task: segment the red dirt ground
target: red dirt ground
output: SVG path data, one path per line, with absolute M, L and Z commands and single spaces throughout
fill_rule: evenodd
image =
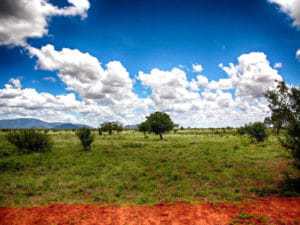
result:
M 176 203 L 172 204 L 160 204 L 153 206 L 112 206 L 90 205 L 72 205 L 58 204 L 40 207 L 26 208 L 0 208 L 0 224 L 3 225 L 158 225 L 156 224 L 173 225 L 185 224 L 202 225 L 253 224 L 296 225 L 300 224 L 300 198 L 278 198 L 272 197 L 253 200 L 238 204 L 209 204 L 211 203 L 199 204 Z

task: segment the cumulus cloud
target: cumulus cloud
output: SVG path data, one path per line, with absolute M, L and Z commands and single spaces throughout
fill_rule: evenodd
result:
M 192 90 L 194 90 L 194 91 L 199 89 L 201 88 L 205 88 L 207 87 L 209 83 L 208 78 L 202 75 L 197 75 L 199 76 L 195 76 L 197 77 L 191 81 L 190 85 Z
M 281 81 L 282 77 L 279 75 L 277 70 L 271 66 L 265 54 L 260 52 L 252 52 L 250 53 L 241 55 L 238 59 L 238 64 L 235 65 L 231 62 L 228 67 L 220 63 L 220 67 L 228 74 L 229 78 L 220 80 L 223 84 L 227 82 L 231 84 L 231 88 L 235 88 L 235 92 L 237 96 L 246 97 L 252 97 L 256 98 L 263 97 L 265 92 L 269 89 L 276 88 L 276 81 Z M 221 84 L 218 85 L 222 88 Z
M 277 69 L 281 69 L 283 66 L 283 64 L 279 62 L 278 62 L 274 64 L 274 68 Z
M 35 89 L 29 88 L 22 88 L 21 81 L 17 79 L 11 79 L 5 86 L 3 89 L 0 89 L 0 117 L 7 117 L 8 114 L 11 117 L 34 117 L 44 119 L 48 121 L 66 121 L 75 122 L 79 119 L 71 114 L 79 111 L 83 104 L 76 100 L 75 95 L 71 93 L 66 95 L 57 95 L 57 96 L 47 93 L 38 93 Z
M 13 87 L 17 89 L 21 89 L 22 85 L 21 86 L 21 81 L 19 79 L 15 78 L 11 78 L 9 81 L 9 84 L 7 84 L 7 87 Z
M 280 10 L 289 15 L 293 20 L 293 25 L 299 27 L 300 25 L 300 0 L 268 0 L 268 1 L 277 5 L 280 7 Z
M 119 121 L 125 124 L 136 123 L 143 119 L 145 115 L 143 112 L 135 111 L 139 109 L 133 105 L 132 108 L 125 109 L 117 108 L 98 103 L 92 100 L 78 100 L 73 92 L 63 95 L 55 95 L 45 92 L 39 92 L 35 89 L 31 88 L 23 88 L 19 79 L 11 79 L 0 91 L 0 118 L 8 118 L 29 117 L 42 119 L 46 121 L 57 122 L 66 122 L 81 123 L 96 127 L 104 121 Z M 114 110 L 119 111 L 124 110 L 124 115 L 120 113 L 114 113 Z
M 112 61 L 104 65 L 95 57 L 88 53 L 84 53 L 76 49 L 65 48 L 58 50 L 51 45 L 47 45 L 39 49 L 27 46 L 29 54 L 37 60 L 37 69 L 57 72 L 59 79 L 65 84 L 69 94 L 56 96 L 49 93 L 42 93 L 30 88 L 23 88 L 19 79 L 11 79 L 0 92 L 0 117 L 7 117 L 7 115 L 24 116 L 32 116 L 48 120 L 56 119 L 86 123 L 93 126 L 97 126 L 104 121 L 119 121 L 125 124 L 135 124 L 140 122 L 150 113 L 157 110 L 169 113 L 176 123 L 184 126 L 199 127 L 214 127 L 239 126 L 249 122 L 263 120 L 269 113 L 268 104 L 263 95 L 267 90 L 276 86 L 276 81 L 283 80 L 276 68 L 272 67 L 265 54 L 260 52 L 252 52 L 239 56 L 236 63 L 229 63 L 229 65 L 220 64 L 220 68 L 228 75 L 218 80 L 210 80 L 203 75 L 198 75 L 189 80 L 187 74 L 183 69 L 175 67 L 169 70 L 163 70 L 156 68 L 148 72 L 140 71 L 136 78 L 136 82 L 140 82 L 143 88 L 149 89 L 150 95 L 141 99 L 134 90 L 134 77 L 130 76 L 126 68 L 119 61 Z M 77 93 L 80 98 L 75 98 Z
M 199 94 L 191 90 L 190 89 L 190 84 L 184 71 L 178 68 L 174 68 L 169 71 L 164 71 L 157 69 L 153 69 L 148 74 L 141 71 L 139 73 L 138 78 L 142 83 L 144 85 L 150 88 L 152 92 L 151 97 L 154 103 L 157 110 L 166 111 L 171 111 L 184 112 L 192 110 L 193 102 L 199 98 Z
M 68 0 L 70 6 L 59 8 L 53 5 L 46 0 L 2 0 L 0 6 L 0 45 L 26 45 L 26 40 L 29 38 L 40 38 L 48 33 L 48 19 L 52 16 L 74 16 L 78 15 L 84 18 L 90 6 L 89 0 Z
M 135 97 L 135 95 L 132 91 L 133 83 L 126 68 L 118 61 L 111 61 L 103 68 L 98 59 L 88 53 L 83 53 L 76 49 L 72 49 L 64 48 L 60 51 L 56 50 L 53 45 L 47 45 L 39 49 L 31 47 L 28 48 L 31 55 L 37 57 L 37 68 L 50 71 L 57 71 L 59 77 L 67 86 L 69 90 L 75 91 L 86 99 L 102 100 L 106 102 L 111 102 L 111 103 L 124 100 Z
M 192 65 L 193 71 L 193 72 L 198 73 L 202 73 L 203 71 L 203 66 L 200 64 L 194 64 Z
M 296 52 L 296 58 L 300 60 L 300 50 L 299 48 Z
M 47 45 L 39 49 L 31 47 L 26 47 L 32 56 L 37 58 L 37 68 L 45 70 L 58 72 L 58 76 L 66 85 L 68 90 L 78 93 L 85 101 L 90 103 L 88 108 L 98 115 L 102 114 L 103 110 L 99 111 L 97 107 L 101 108 L 106 110 L 107 114 L 116 120 L 126 123 L 131 119 L 137 120 L 144 116 L 143 112 L 150 106 L 149 100 L 140 99 L 133 90 L 133 80 L 131 79 L 127 70 L 119 61 L 112 61 L 108 63 L 103 67 L 98 59 L 88 53 L 83 53 L 76 49 L 63 48 L 62 50 L 57 50 L 51 45 Z
M 239 57 L 237 64 L 230 63 L 228 67 L 220 63 L 220 67 L 227 73 L 228 78 L 224 78 L 214 81 L 209 81 L 207 77 L 199 75 L 194 79 L 188 81 L 186 72 L 178 68 L 174 68 L 168 71 L 164 71 L 157 69 L 150 70 L 150 73 L 139 72 L 138 79 L 146 86 L 151 89 L 151 95 L 150 97 L 153 102 L 155 109 L 169 112 L 173 119 L 186 126 L 214 127 L 225 126 L 238 126 L 246 123 L 264 119 L 269 113 L 268 105 L 264 97 L 264 93 L 271 88 L 275 88 L 277 84 L 276 81 L 281 81 L 282 79 L 277 70 L 271 66 L 265 54 L 258 52 L 251 52 L 253 53 L 244 54 Z

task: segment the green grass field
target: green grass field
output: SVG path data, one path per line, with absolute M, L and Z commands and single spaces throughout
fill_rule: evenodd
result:
M 0 206 L 28 206 L 62 202 L 67 203 L 133 204 L 149 204 L 161 202 L 187 201 L 194 202 L 207 200 L 212 201 L 236 201 L 265 194 L 276 194 L 281 193 L 281 185 L 287 175 L 292 176 L 297 176 L 297 170 L 292 166 L 291 157 L 287 150 L 281 147 L 276 138 L 272 136 L 265 142 L 261 144 L 254 144 L 246 137 L 227 135 L 222 136 L 218 135 L 198 134 L 196 131 L 165 135 L 165 141 L 159 141 L 159 137 L 152 135 L 145 139 L 142 133 L 130 132 L 125 132 L 121 134 L 99 136 L 97 135 L 91 152 L 83 151 L 79 141 L 73 132 L 50 132 L 54 145 L 52 151 L 42 154 L 18 154 L 13 146 L 9 145 L 4 138 L 4 133 L 0 133 Z

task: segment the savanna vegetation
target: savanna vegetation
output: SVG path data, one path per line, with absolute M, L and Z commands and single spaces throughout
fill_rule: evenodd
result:
M 0 206 L 22 206 L 48 204 L 57 202 L 72 203 L 102 203 L 149 204 L 163 202 L 185 201 L 194 202 L 207 200 L 212 201 L 236 201 L 253 197 L 271 195 L 283 195 L 292 196 L 299 195 L 300 186 L 299 155 L 299 101 L 300 93 L 299 89 L 287 87 L 284 83 L 280 83 L 277 90 L 266 93 L 272 114 L 264 123 L 259 122 L 246 125 L 241 128 L 178 129 L 167 113 L 156 112 L 148 116 L 145 121 L 140 124 L 136 130 L 125 130 L 121 124 L 114 122 L 103 123 L 99 129 L 84 128 L 72 131 L 46 130 L 22 130 L 12 131 L 8 130 L 0 132 Z
M 239 200 L 255 196 L 274 194 L 283 194 L 294 195 L 294 188 L 286 186 L 286 178 L 293 179 L 298 176 L 298 171 L 292 163 L 293 159 L 290 153 L 283 147 L 275 136 L 271 135 L 264 143 L 253 143 L 249 137 L 237 135 L 233 130 L 223 133 L 221 129 L 217 130 L 197 129 L 189 130 L 185 129 L 177 132 L 165 134 L 164 141 L 160 141 L 159 136 L 149 134 L 146 139 L 142 133 L 135 131 L 125 131 L 119 134 L 112 135 L 104 134 L 100 136 L 97 131 L 93 131 L 94 139 L 90 151 L 84 151 L 80 141 L 75 132 L 69 131 L 48 132 L 53 142 L 52 150 L 43 153 L 35 152 L 28 154 L 21 153 L 7 141 L 5 132 L 0 132 L 0 206 L 22 206 L 46 204 L 56 202 L 75 203 L 145 203 L 149 204 L 161 202 L 186 201 L 201 201 L 205 200 L 218 201 L 226 201 Z

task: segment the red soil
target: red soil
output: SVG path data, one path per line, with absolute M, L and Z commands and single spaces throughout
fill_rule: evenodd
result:
M 258 224 L 293 225 L 300 224 L 300 198 L 275 198 L 273 197 L 254 200 L 238 204 L 189 204 L 185 203 L 167 204 L 161 204 L 153 206 L 111 206 L 89 205 L 72 205 L 58 204 L 41 207 L 25 208 L 0 208 L 0 224 L 3 225 L 100 225 L 151 225 L 162 224 L 169 225 L 190 224 L 197 225 L 203 224 L 208 225 L 243 224 Z

